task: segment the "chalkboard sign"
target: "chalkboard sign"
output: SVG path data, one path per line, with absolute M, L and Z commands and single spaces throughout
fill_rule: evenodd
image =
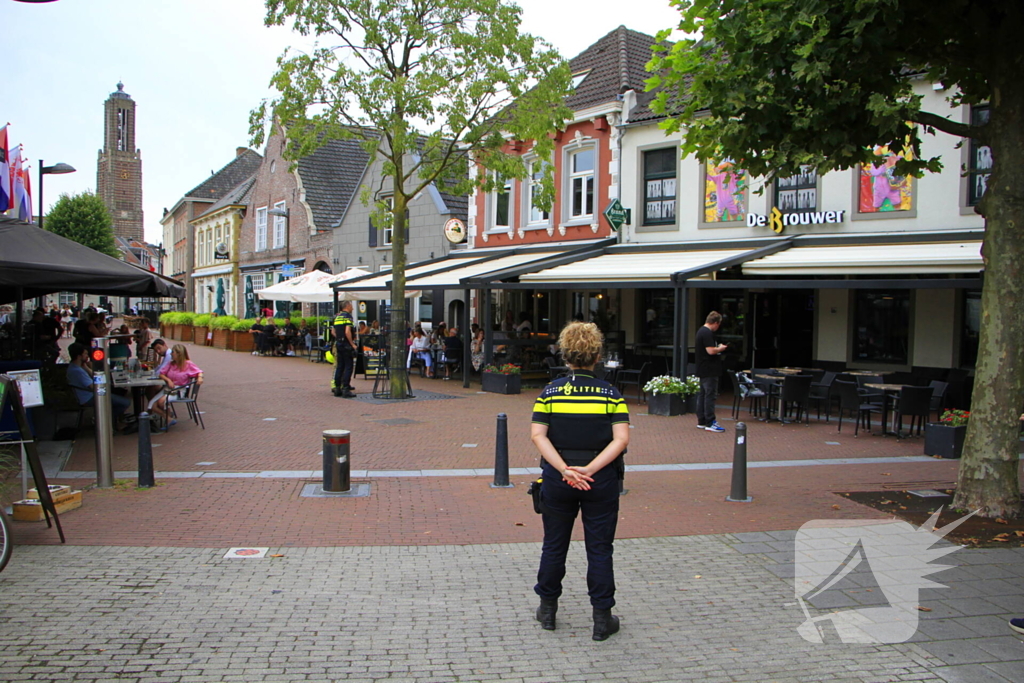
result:
M 7 375 L 0 375 L 0 413 L 2 413 L 5 405 L 10 404 L 15 416 L 29 465 L 46 519 L 48 527 L 52 528 L 55 521 L 62 544 L 66 541 L 50 491 L 44 470 L 41 464 L 34 439 L 29 428 L 24 405 L 18 382 Z

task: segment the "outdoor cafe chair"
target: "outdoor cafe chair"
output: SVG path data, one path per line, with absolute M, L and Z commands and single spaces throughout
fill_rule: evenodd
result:
M 790 411 L 795 409 L 796 415 L 796 422 L 800 422 L 802 416 L 804 422 L 808 422 L 807 409 L 812 379 L 810 375 L 790 375 L 785 377 L 779 394 L 780 406 L 779 415 L 780 421 L 786 423 L 785 417 Z
M 860 425 L 862 421 L 870 431 L 870 415 L 874 412 L 881 412 L 881 407 L 870 403 L 863 403 L 856 383 L 837 380 L 832 384 L 836 388 L 840 399 L 839 410 L 839 422 L 837 431 L 841 431 L 844 413 L 851 413 L 855 420 L 855 438 L 858 434 Z
M 624 398 L 627 396 L 626 387 L 634 387 L 636 392 L 635 397 L 638 401 L 646 402 L 646 393 L 643 391 L 643 387 L 650 378 L 648 375 L 651 366 L 651 362 L 644 362 L 639 369 L 624 369 L 619 371 L 616 380 L 616 384 L 620 392 Z
M 920 436 L 924 422 L 930 416 L 933 391 L 932 386 L 902 386 L 896 405 L 895 421 L 897 425 L 896 431 L 897 438 L 901 438 L 904 416 L 911 416 L 909 435 L 913 433 L 915 420 L 917 424 L 917 435 Z
M 836 379 L 836 373 L 827 371 L 817 380 L 812 380 L 808 398 L 816 404 L 817 412 L 817 417 L 820 421 L 822 403 L 825 404 L 826 421 L 829 422 L 833 401 L 837 398 L 833 392 L 833 384 Z
M 929 385 L 933 390 L 932 396 L 930 402 L 930 410 L 936 413 L 936 420 L 938 420 L 941 413 L 945 406 L 946 395 L 949 384 L 946 382 L 936 380 L 932 380 Z
M 733 387 L 733 409 L 732 414 L 734 419 L 738 420 L 742 401 L 749 399 L 748 412 L 755 416 L 760 414 L 762 407 L 762 400 L 767 394 L 761 385 L 754 382 L 742 372 L 729 372 Z

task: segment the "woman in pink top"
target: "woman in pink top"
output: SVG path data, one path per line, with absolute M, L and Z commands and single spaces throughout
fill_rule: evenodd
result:
M 164 370 L 160 377 L 167 385 L 168 390 L 186 386 L 191 379 L 195 378 L 198 385 L 203 384 L 203 372 L 189 359 L 189 355 L 185 345 L 177 344 L 172 347 L 172 360 Z M 166 394 L 161 394 L 150 406 L 151 410 L 164 418 L 165 423 L 168 427 L 176 424 L 176 420 L 169 419 L 168 413 L 166 409 Z

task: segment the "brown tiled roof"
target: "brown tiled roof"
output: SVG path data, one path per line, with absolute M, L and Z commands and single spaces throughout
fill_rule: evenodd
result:
M 222 168 L 214 173 L 206 180 L 188 192 L 185 197 L 192 199 L 214 201 L 219 199 L 257 172 L 263 157 L 253 150 L 247 149 L 238 155 Z
M 618 96 L 630 89 L 642 94 L 644 87 L 644 82 L 649 76 L 644 67 L 652 56 L 651 48 L 657 40 L 652 36 L 620 26 L 570 60 L 570 67 L 573 74 L 589 72 L 576 89 L 566 100 L 566 105 L 575 111 L 617 100 Z

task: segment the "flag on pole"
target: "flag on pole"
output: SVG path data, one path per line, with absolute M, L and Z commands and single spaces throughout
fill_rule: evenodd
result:
M 24 175 L 22 155 L 22 146 L 20 144 L 12 150 L 10 165 L 13 190 L 12 196 L 13 202 L 14 217 L 31 222 L 31 213 L 29 209 L 27 217 L 26 218 L 25 210 L 28 205 L 26 199 L 26 190 L 24 180 Z
M 24 205 L 22 213 L 26 216 L 21 219 L 29 222 L 33 222 L 32 208 L 31 183 L 30 184 L 31 176 L 30 167 L 24 166 L 22 170 L 24 187 Z
M 5 124 L 0 130 L 0 213 L 3 213 L 12 206 L 11 174 L 8 156 L 8 133 L 7 128 L 9 124 Z

